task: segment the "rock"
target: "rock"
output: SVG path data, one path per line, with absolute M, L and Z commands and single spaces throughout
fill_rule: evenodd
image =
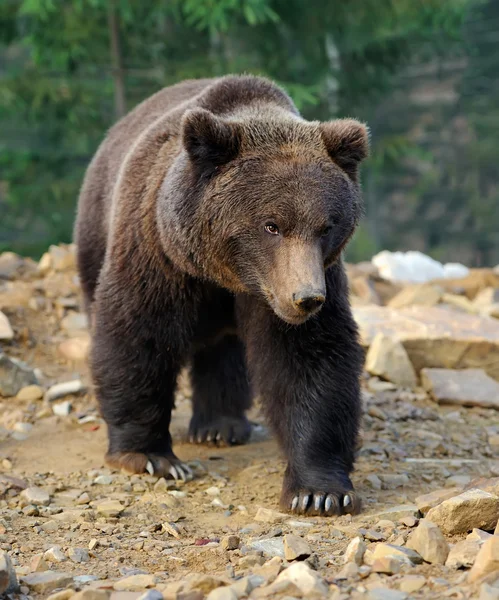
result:
M 256 514 L 254 518 L 257 521 L 268 523 L 277 523 L 281 522 L 289 516 L 287 515 L 270 509 L 259 507 Z
M 113 588 L 117 591 L 141 591 L 147 588 L 155 587 L 156 583 L 156 579 L 154 575 L 142 574 L 128 576 L 114 583 Z
M 64 271 L 74 269 L 76 265 L 75 260 L 75 252 L 74 245 L 66 245 L 62 244 L 58 246 L 53 245 L 49 247 L 49 251 L 43 255 L 38 264 L 38 270 L 40 274 L 45 275 L 50 271 Z
M 478 600 L 499 600 L 499 586 L 494 586 L 484 583 L 480 587 L 480 594 Z
M 69 599 L 74 597 L 76 592 L 72 589 L 65 589 L 67 590 L 62 590 L 48 596 L 47 600 L 69 600 Z
M 110 592 L 106 590 L 94 589 L 85 589 L 71 596 L 71 600 L 109 600 L 110 596 Z
M 383 587 L 378 587 L 368 591 L 367 598 L 369 600 L 406 600 L 408 597 L 406 593 L 402 591 L 395 590 Z
M 234 591 L 238 599 L 243 598 L 249 596 L 252 591 L 266 582 L 267 580 L 263 577 L 255 575 L 244 577 L 231 584 L 230 589 Z
M 441 528 L 444 533 L 451 534 L 466 533 L 474 528 L 489 530 L 494 528 L 499 517 L 499 497 L 484 491 L 477 489 L 472 489 L 448 499 L 429 511 L 426 515 L 427 519 L 435 523 Z
M 410 594 L 419 591 L 426 583 L 426 577 L 419 575 L 408 575 L 399 580 L 399 589 L 403 592 Z
M 72 409 L 72 403 L 67 400 L 53 405 L 52 407 L 53 413 L 57 416 L 68 416 L 70 413 Z
M 220 587 L 228 585 L 228 581 L 219 577 L 213 576 L 211 575 L 199 574 L 194 576 L 194 577 L 189 583 L 188 589 L 193 590 L 198 590 L 204 594 L 209 594 L 213 590 Z
M 407 543 L 407 547 L 414 550 L 420 554 L 424 561 L 433 564 L 444 564 L 447 559 L 449 552 L 449 546 L 438 526 L 426 519 L 421 519 L 417 528 L 412 533 Z
M 44 489 L 33 486 L 27 488 L 21 492 L 21 497 L 25 502 L 25 504 L 29 504 L 47 506 L 50 504 L 50 496 L 48 492 Z
M 492 534 L 490 534 L 480 529 L 474 528 L 470 534 L 469 533 L 465 540 L 472 541 L 476 541 L 480 543 L 480 544 L 490 538 Z
M 16 573 L 10 557 L 7 553 L 3 552 L 0 555 L 0 598 L 5 594 L 10 594 L 18 591 L 18 585 Z
M 366 358 L 365 367 L 368 373 L 389 381 L 403 387 L 415 388 L 417 384 L 417 377 L 406 351 L 400 342 L 395 338 L 391 338 L 380 333 L 375 336 L 367 353 Z
M 53 546 L 47 550 L 44 554 L 44 558 L 48 561 L 57 563 L 66 561 L 68 559 L 58 546 Z
M 10 279 L 14 278 L 19 275 L 19 272 L 22 268 L 24 264 L 23 258 L 16 254 L 12 252 L 4 252 L 0 254 L 0 280 L 5 279 Z
M 41 573 L 36 573 L 21 577 L 21 583 L 30 588 L 30 591 L 40 594 L 46 594 L 56 589 L 65 587 L 70 585 L 73 580 L 72 576 L 65 573 L 62 573 L 49 570 Z
M 418 515 L 418 507 L 414 504 L 404 504 L 402 505 L 398 505 L 387 508 L 378 512 L 367 515 L 371 518 L 397 520 L 401 519 L 405 517 L 414 517 Z
M 14 333 L 9 321 L 6 315 L 0 310 L 0 341 L 8 341 L 14 339 Z
M 466 369 L 458 371 L 446 369 L 422 369 L 421 374 L 422 385 L 430 394 L 433 399 L 440 404 L 454 404 L 464 406 L 476 406 L 499 409 L 499 383 L 490 377 L 481 369 Z
M 207 600 L 238 600 L 238 597 L 235 591 L 229 587 L 221 587 L 213 590 L 207 595 Z
M 61 320 L 61 328 L 69 332 L 70 334 L 75 332 L 79 333 L 83 330 L 88 329 L 88 318 L 84 313 L 70 312 Z
M 362 538 L 359 536 L 351 540 L 346 549 L 344 556 L 344 563 L 355 562 L 358 566 L 362 565 L 364 554 L 366 550 L 366 545 Z
M 9 397 L 16 396 L 21 389 L 29 385 L 38 383 L 37 378 L 33 370 L 20 361 L 8 357 L 0 351 L 0 396 Z
M 499 571 L 499 536 L 493 536 L 484 542 L 479 551 L 474 564 L 469 573 L 468 580 L 471 583 L 481 580 L 494 571 Z
M 43 554 L 37 554 L 32 557 L 30 564 L 30 572 L 41 572 L 49 570 L 49 565 L 45 558 Z
M 77 548 L 70 548 L 68 551 L 68 556 L 73 562 L 78 563 L 84 563 L 89 561 L 90 559 L 88 550 L 84 548 L 80 548 L 76 547 Z
M 397 474 L 388 473 L 384 474 L 380 474 L 379 477 L 382 483 L 382 489 L 394 489 L 399 487 L 403 487 L 409 484 L 409 477 L 405 474 Z
M 262 577 L 267 584 L 272 583 L 278 576 L 282 569 L 282 560 L 280 556 L 275 556 L 269 560 L 262 565 L 254 568 L 254 576 Z M 282 549 L 282 557 L 284 554 L 284 549 Z
M 487 287 L 480 291 L 476 296 L 473 301 L 473 305 L 478 309 L 482 309 L 494 304 L 499 303 L 499 288 Z
M 404 517 L 399 520 L 401 524 L 405 526 L 410 528 L 414 527 L 418 524 L 419 520 L 415 517 L 411 516 L 407 517 Z
M 371 566 L 373 572 L 378 573 L 388 574 L 390 575 L 398 573 L 400 571 L 403 564 L 407 564 L 404 561 L 387 556 L 375 559 Z
M 230 550 L 235 550 L 239 548 L 240 543 L 240 539 L 237 535 L 233 535 L 229 536 L 223 537 L 220 543 L 222 549 L 229 551 Z
M 350 288 L 352 293 L 363 301 L 369 304 L 381 304 L 380 298 L 372 282 L 368 276 L 358 275 L 350 280 Z
M 249 547 L 256 551 L 263 552 L 264 555 L 272 557 L 279 557 L 284 558 L 284 543 L 282 538 L 278 537 L 276 538 L 268 538 L 255 540 L 250 543 Z
M 310 556 L 312 552 L 307 542 L 302 538 L 298 536 L 292 534 L 284 535 L 284 552 L 286 560 L 290 561 L 297 560 L 303 560 Z
M 105 517 L 116 517 L 120 515 L 124 511 L 124 507 L 119 501 L 115 500 L 104 500 L 96 505 L 97 512 Z
M 480 549 L 481 543 L 477 540 L 471 540 L 467 539 L 457 543 L 451 548 L 445 564 L 446 567 L 454 569 L 469 568 L 473 566 L 477 555 Z
M 16 398 L 21 401 L 25 401 L 29 402 L 41 399 L 43 396 L 43 390 L 40 386 L 36 385 L 29 385 L 22 388 L 17 394 Z
M 388 302 L 387 306 L 394 309 L 399 309 L 415 305 L 419 305 L 431 307 L 437 305 L 440 301 L 442 297 L 443 291 L 441 287 L 431 284 L 414 284 L 405 287 Z
M 275 583 L 288 581 L 296 585 L 307 598 L 328 596 L 328 586 L 318 573 L 314 571 L 304 562 L 296 562 L 282 572 L 277 578 Z
M 486 372 L 492 377 L 499 380 L 499 323 L 494 320 L 434 307 L 413 307 L 397 310 L 386 307 L 368 306 L 353 308 L 354 315 L 359 327 L 363 344 L 368 347 L 378 333 L 397 339 L 402 343 L 416 372 L 420 372 L 423 368 L 437 368 L 458 369 L 473 368 L 483 363 L 483 356 L 487 357 Z
M 373 562 L 374 561 L 379 558 L 384 558 L 386 557 L 395 559 L 409 565 L 423 563 L 423 558 L 415 551 L 406 547 L 385 543 L 379 543 L 375 547 L 371 557 Z
M 441 489 L 416 497 L 415 502 L 419 511 L 424 515 L 432 508 L 439 505 L 443 501 L 455 496 L 459 494 L 462 490 L 454 487 L 454 488 Z
M 65 396 L 70 395 L 82 393 L 86 391 L 86 388 L 80 379 L 57 384 L 50 387 L 47 391 L 45 395 L 45 401 L 51 402 Z
M 59 343 L 58 350 L 61 355 L 68 360 L 73 361 L 82 361 L 86 359 L 89 353 L 90 345 L 90 336 L 81 334 Z
M 368 474 L 365 479 L 369 482 L 372 488 L 376 490 L 380 490 L 382 489 L 382 485 L 381 480 L 376 474 Z
M 158 590 L 156 589 L 149 589 L 143 594 L 138 597 L 137 600 L 163 600 L 164 598 L 163 594 Z

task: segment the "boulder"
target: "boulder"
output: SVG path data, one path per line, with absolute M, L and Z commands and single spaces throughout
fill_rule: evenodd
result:
M 421 381 L 423 386 L 429 393 L 434 400 L 440 404 L 453 404 L 472 407 L 477 406 L 485 408 L 493 408 L 499 410 L 499 383 L 487 375 L 483 369 L 469 369 L 457 370 L 433 368 L 426 368 L 421 370 Z
M 438 304 L 442 298 L 443 290 L 439 287 L 432 284 L 418 284 L 414 285 L 409 285 L 405 287 L 395 296 L 388 302 L 388 306 L 392 308 L 397 309 L 415 305 L 430 306 L 434 306 Z
M 416 306 L 397 310 L 388 307 L 372 306 L 353 308 L 355 318 L 359 326 L 363 345 L 368 348 L 377 334 L 382 332 L 385 336 L 397 339 L 402 343 L 417 373 L 426 367 L 454 369 L 477 368 L 483 367 L 490 376 L 499 381 L 499 321 L 435 307 Z
M 378 376 L 395 384 L 403 387 L 414 388 L 417 384 L 417 376 L 406 352 L 402 344 L 395 339 L 379 333 L 374 339 L 367 353 L 365 367 L 368 373 Z

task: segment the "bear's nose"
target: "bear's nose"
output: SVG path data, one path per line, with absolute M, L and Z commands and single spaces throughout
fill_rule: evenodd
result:
M 318 310 L 324 304 L 325 300 L 325 293 L 321 291 L 315 291 L 311 292 L 307 291 L 302 293 L 293 293 L 293 299 L 294 305 L 301 310 L 305 312 L 310 313 Z

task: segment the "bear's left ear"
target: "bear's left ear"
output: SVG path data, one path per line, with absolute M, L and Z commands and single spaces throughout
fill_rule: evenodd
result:
M 193 162 L 198 166 L 210 168 L 221 166 L 236 157 L 239 151 L 241 141 L 240 128 L 235 124 L 227 121 L 202 108 L 196 108 L 185 113 L 182 124 L 183 144 Z
M 341 119 L 320 124 L 320 128 L 323 141 L 332 160 L 342 168 L 352 180 L 356 181 L 358 176 L 358 167 L 361 161 L 368 156 L 369 150 L 369 131 L 366 125 L 353 119 Z

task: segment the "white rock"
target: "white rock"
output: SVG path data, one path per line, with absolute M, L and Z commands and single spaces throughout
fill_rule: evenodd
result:
M 54 414 L 58 416 L 68 416 L 70 413 L 72 409 L 72 405 L 71 401 L 67 400 L 53 405 L 52 408 Z
M 421 519 L 418 526 L 413 532 L 407 544 L 407 547 L 414 550 L 420 554 L 425 561 L 434 564 L 444 564 L 449 554 L 449 546 L 438 526 L 432 522 L 426 519 Z
M 284 551 L 286 560 L 290 561 L 297 560 L 303 560 L 311 555 L 311 550 L 309 545 L 304 539 L 299 536 L 291 534 L 284 535 Z
M 238 597 L 235 591 L 230 587 L 221 587 L 213 589 L 207 596 L 207 600 L 238 600 Z
M 0 310 L 0 340 L 5 341 L 12 340 L 14 337 L 14 333 L 9 321 L 5 314 Z
M 344 555 L 344 563 L 355 562 L 358 566 L 362 565 L 364 554 L 366 550 L 366 545 L 362 538 L 359 536 L 351 540 L 351 541 L 348 545 Z
M 85 385 L 83 384 L 81 380 L 72 380 L 74 381 L 65 382 L 53 385 L 47 391 L 45 395 L 45 401 L 53 401 L 64 396 L 72 394 L 78 394 L 84 392 L 86 389 Z
M 37 505 L 48 506 L 50 502 L 50 496 L 47 491 L 37 487 L 33 486 L 27 488 L 21 492 L 21 497 L 26 504 L 32 504 Z
M 305 562 L 295 562 L 277 577 L 275 584 L 284 581 L 289 581 L 297 586 L 306 597 L 319 596 L 327 596 L 329 591 L 328 586 L 319 574 L 311 569 Z

